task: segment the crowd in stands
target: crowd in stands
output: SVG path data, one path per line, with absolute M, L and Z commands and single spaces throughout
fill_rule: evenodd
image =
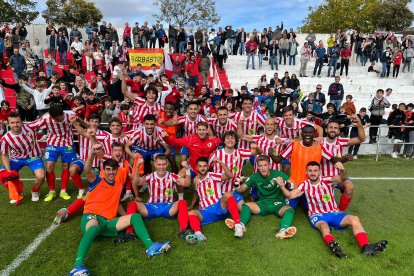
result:
M 392 32 L 376 32 L 370 35 L 355 31 L 348 33 L 339 30 L 325 41 L 319 40 L 311 30 L 302 46 L 298 44 L 294 30 L 283 29 L 283 22 L 273 30 L 270 26 L 260 33 L 255 29 L 248 34 L 244 28 L 233 30 L 232 26 L 210 30 L 177 28 L 171 24 L 166 31 L 161 24 L 150 26 L 146 22 L 140 26 L 137 21 L 132 28 L 126 23 L 120 37 L 114 26 L 103 21 L 99 27 L 89 24 L 85 27 L 86 37 L 82 37 L 82 33 L 75 24 L 70 30 L 63 24 L 58 25 L 48 24 L 45 31 L 47 39 L 42 41 L 35 37 L 33 46 L 26 40 L 28 33 L 23 24 L 17 24 L 13 27 L 6 23 L 0 31 L 0 64 L 2 69 L 11 68 L 14 74 L 14 84 L 0 78 L 0 89 L 9 88 L 16 92 L 16 109 L 25 121 L 31 121 L 45 114 L 52 105 L 62 105 L 65 110 L 72 110 L 81 118 L 87 118 L 93 113 L 98 113 L 103 123 L 108 123 L 111 117 L 120 117 L 127 131 L 132 129 L 135 120 L 131 116 L 135 107 L 134 103 L 122 94 L 122 70 L 127 69 L 126 82 L 129 90 L 141 97 L 148 86 L 154 86 L 158 92 L 157 102 L 163 105 L 167 102 L 174 103 L 176 115 L 185 115 L 188 104 L 194 100 L 200 101 L 199 113 L 209 118 L 216 118 L 219 106 L 226 106 L 231 113 L 240 110 L 242 96 L 249 95 L 254 97 L 257 111 L 264 116 L 280 116 L 284 107 L 293 106 L 296 116 L 324 126 L 333 118 L 341 122 L 341 136 L 356 136 L 349 117 L 357 114 L 367 127 L 384 123 L 385 108 L 391 107 L 386 97 L 392 93 L 392 89 L 379 89 L 370 106 L 357 111 L 353 103 L 353 95 L 346 94 L 340 79 L 344 72 L 348 77 L 350 59 L 353 58 L 363 66 L 370 65 L 367 70 L 378 74 L 382 78 L 388 78 L 391 73 L 397 79 L 402 64 L 402 72 L 412 74 L 414 57 L 413 36 L 401 37 Z M 247 55 L 246 69 L 251 61 L 254 70 L 257 55 L 259 70 L 267 60 L 273 70 L 278 70 L 278 64 L 293 65 L 300 61 L 300 74 L 286 72 L 282 75 L 277 73 L 269 80 L 263 74 L 256 87 L 244 86 L 226 90 L 212 89 L 209 77 L 210 66 L 213 56 L 221 73 L 228 55 Z M 168 43 L 173 69 L 171 78 L 155 67 L 149 72 L 143 72 L 140 64 L 135 68 L 130 67 L 128 51 L 133 48 L 163 48 Z M 386 122 L 391 128 L 389 136 L 397 141 L 414 143 L 414 129 L 400 127 L 413 125 L 413 104 L 401 104 L 395 107 Z M 322 66 L 328 65 L 327 75 L 336 79 L 327 89 L 327 95 L 323 94 L 321 85 L 316 86 L 315 91 L 307 94 L 300 89 L 300 78 L 306 77 L 307 65 L 311 59 L 316 60 L 312 75 L 320 77 Z M 1 121 L 5 122 L 11 105 L 1 95 Z M 370 127 L 370 143 L 377 143 L 377 127 Z M 405 145 L 404 155 L 408 158 L 413 155 L 412 145 Z M 395 144 L 392 156 L 396 158 L 401 146 Z M 356 158 L 358 151 L 356 147 L 350 151 Z

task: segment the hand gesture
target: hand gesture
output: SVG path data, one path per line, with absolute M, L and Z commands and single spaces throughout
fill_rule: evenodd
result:
M 96 130 L 92 129 L 88 129 L 87 132 L 90 137 L 95 137 L 96 135 Z
M 279 186 L 284 186 L 285 184 L 285 182 L 282 177 L 278 176 L 280 177 L 275 178 L 276 182 Z
M 188 169 L 189 167 L 189 165 L 187 161 L 181 161 L 181 163 L 180 163 L 182 167 Z
M 69 121 L 71 124 L 75 124 L 77 122 L 77 118 L 79 118 L 75 115 L 70 115 L 69 117 Z
M 103 148 L 102 144 L 96 144 L 92 146 L 92 152 L 93 154 L 97 154 L 101 152 Z

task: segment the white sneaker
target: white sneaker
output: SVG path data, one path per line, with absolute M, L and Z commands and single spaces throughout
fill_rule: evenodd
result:
M 403 140 L 399 139 L 395 139 L 394 142 L 397 143 L 403 143 Z
M 82 198 L 85 194 L 85 190 L 84 189 L 80 189 L 82 190 L 79 190 L 77 198 L 78 199 Z
M 395 159 L 399 158 L 396 152 L 392 152 L 391 155 L 391 157 Z
M 40 193 L 38 192 L 31 192 L 32 196 L 31 201 L 35 202 L 39 201 L 40 197 Z
M 358 158 L 357 154 L 356 156 L 355 154 L 353 157 L 354 160 L 357 160 Z
M 18 201 L 13 199 L 11 201 L 10 199 L 10 204 L 14 204 Z
M 235 224 L 234 231 L 234 236 L 240 238 L 242 238 L 244 233 L 243 232 L 243 226 L 240 224 Z

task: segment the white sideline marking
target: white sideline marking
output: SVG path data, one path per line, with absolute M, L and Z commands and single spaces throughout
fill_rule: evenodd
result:
M 0 276 L 7 276 L 11 274 L 13 272 L 26 260 L 31 256 L 38 247 L 58 226 L 53 224 L 51 226 L 46 229 L 36 237 L 30 245 L 26 247 L 26 249 L 15 258 L 5 269 L 0 272 Z

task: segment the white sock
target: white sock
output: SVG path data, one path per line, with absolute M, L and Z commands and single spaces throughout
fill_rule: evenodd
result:
M 178 198 L 179 200 L 183 200 L 184 198 L 184 193 L 178 193 Z

